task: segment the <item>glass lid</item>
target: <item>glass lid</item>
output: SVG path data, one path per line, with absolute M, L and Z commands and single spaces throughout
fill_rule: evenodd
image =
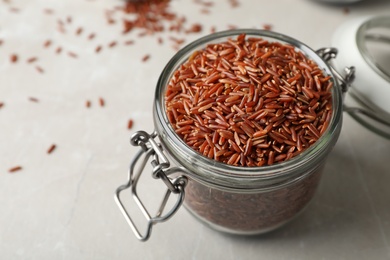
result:
M 347 65 L 354 65 L 356 68 L 356 77 L 354 82 L 348 91 L 346 97 L 344 110 L 360 123 L 366 127 L 380 135 L 390 139 L 390 15 L 385 16 L 365 17 L 356 18 L 349 20 L 343 24 L 336 30 L 333 40 L 333 46 L 339 50 L 339 54 L 335 62 L 335 66 L 341 69 Z
M 387 81 L 390 82 L 390 16 L 385 17 L 378 17 L 368 20 L 361 25 L 357 32 L 357 45 L 360 52 L 365 60 L 368 64 L 374 70 Z

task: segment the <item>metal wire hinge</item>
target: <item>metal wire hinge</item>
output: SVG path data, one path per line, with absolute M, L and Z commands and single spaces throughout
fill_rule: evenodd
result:
M 354 66 L 346 67 L 344 69 L 344 75 L 340 74 L 330 63 L 332 59 L 336 58 L 338 51 L 336 48 L 327 47 L 329 48 L 322 48 L 317 50 L 316 53 L 327 63 L 339 82 L 339 84 L 343 93 L 347 92 L 350 86 L 355 78 L 355 68 Z
M 342 92 L 346 93 L 351 85 L 355 78 L 355 67 L 352 66 L 344 68 L 344 75 L 342 75 L 334 68 L 330 62 L 332 59 L 336 58 L 338 52 L 336 48 L 321 48 L 315 52 L 327 63 L 339 82 Z M 345 104 L 343 106 L 343 110 L 351 114 L 360 114 L 368 117 L 385 126 L 390 126 L 390 122 L 386 118 L 381 112 L 371 110 L 357 107 L 350 107 Z M 350 94 L 353 95 L 353 93 Z
M 127 183 L 118 187 L 115 193 L 115 200 L 124 217 L 134 233 L 139 240 L 144 241 L 148 240 L 151 234 L 152 228 L 154 224 L 165 221 L 174 215 L 183 203 L 185 195 L 185 187 L 187 183 L 187 177 L 182 175 L 174 178 L 168 177 L 171 175 L 177 173 L 185 173 L 184 169 L 176 167 L 169 168 L 170 164 L 167 158 L 164 154 L 161 145 L 157 143 L 154 139 L 157 135 L 155 132 L 150 135 L 143 131 L 139 131 L 132 135 L 130 143 L 134 146 L 138 146 L 141 148 L 135 156 L 130 164 L 128 174 L 128 179 Z M 162 180 L 167 187 L 167 190 L 160 205 L 156 214 L 152 217 L 140 199 L 137 193 L 137 185 L 140 177 L 143 172 L 146 165 L 150 158 L 152 158 L 150 162 L 153 168 L 152 173 L 153 178 Z M 147 221 L 147 227 L 143 235 L 140 232 L 123 203 L 120 197 L 120 193 L 126 189 L 130 189 L 132 197 L 143 214 Z M 178 194 L 177 199 L 171 210 L 163 215 L 164 209 L 170 197 L 171 193 Z M 137 170 L 134 168 L 142 156 L 143 158 Z

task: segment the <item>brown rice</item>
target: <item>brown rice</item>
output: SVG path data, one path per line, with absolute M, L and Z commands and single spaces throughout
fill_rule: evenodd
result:
M 301 52 L 296 50 L 293 46 L 276 42 L 270 42 L 261 38 L 248 38 L 243 34 L 234 39 L 229 39 L 225 42 L 207 45 L 204 49 L 194 52 L 190 58 L 175 71 L 168 85 L 165 96 L 167 116 L 176 133 L 194 150 L 209 158 L 232 165 L 245 166 L 256 166 L 269 165 L 289 159 L 299 154 L 318 140 L 328 125 L 332 114 L 331 95 L 332 82 L 329 76 L 325 75 L 315 62 L 309 59 Z

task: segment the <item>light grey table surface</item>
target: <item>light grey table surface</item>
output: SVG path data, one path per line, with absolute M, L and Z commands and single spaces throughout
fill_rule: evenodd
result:
M 175 53 L 170 36 L 186 39 L 186 43 L 210 32 L 212 25 L 219 31 L 231 26 L 261 28 L 266 24 L 272 25 L 272 30 L 287 34 L 304 42 L 314 49 L 330 46 L 333 33 L 341 23 L 353 17 L 390 13 L 390 0 L 368 0 L 349 6 L 328 5 L 306 0 L 250 1 L 239 0 L 240 6 L 232 9 L 229 1 L 216 1 L 209 14 L 202 13 L 202 7 L 194 1 L 171 0 L 171 10 L 187 17 L 187 25 L 198 22 L 204 26 L 201 33 L 188 35 L 165 32 L 158 36 L 139 37 L 137 30 L 122 36 L 120 16 L 116 17 L 118 23 L 108 26 L 105 17 L 105 10 L 121 5 L 122 1 L 96 1 L 2 0 L 0 5 L 0 101 L 4 104 L 0 110 L 0 259 L 333 259 L 390 259 L 390 141 L 369 131 L 345 114 L 341 135 L 326 164 L 325 173 L 316 196 L 305 212 L 285 227 L 265 235 L 256 237 L 231 236 L 211 230 L 196 220 L 183 208 L 168 222 L 155 226 L 150 240 L 144 244 L 136 240 L 114 202 L 113 195 L 116 188 L 125 182 L 129 162 L 136 151 L 128 142 L 132 132 L 142 129 L 151 132 L 153 128 L 152 111 L 154 88 L 159 75 L 166 63 Z M 161 200 L 153 192 L 160 183 L 146 177 L 143 197 L 153 202 Z M 58 32 L 58 19 L 65 21 L 70 15 L 73 22 L 66 24 L 67 34 Z M 11 53 L 18 53 L 18 63 L 10 63 Z M 127 119 L 134 119 L 133 129 L 127 130 Z M 9 169 L 18 165 L 24 168 L 20 171 L 9 173 Z M 50 155 L 46 152 L 52 143 L 58 146 Z M 53 44 L 46 48 L 41 45 L 49 38 Z M 28 64 L 26 59 L 37 56 L 36 63 Z M 135 40 L 133 45 L 123 45 L 124 40 Z M 109 49 L 108 44 L 115 40 L 118 46 Z M 105 107 L 99 106 L 99 98 L 105 98 Z M 160 35 L 165 40 L 161 46 L 156 42 Z M 95 47 L 103 45 L 102 51 L 96 55 Z M 93 32 L 97 35 L 92 41 L 86 37 Z M 78 36 L 74 33 L 81 26 L 84 31 Z M 68 55 L 69 50 L 79 56 L 75 59 Z M 148 53 L 151 58 L 146 62 L 140 61 Z M 43 68 L 45 73 L 37 73 L 36 65 Z M 64 48 L 61 54 L 54 53 L 57 47 Z M 91 108 L 85 108 L 86 99 L 91 101 Z M 30 101 L 31 97 L 37 98 L 39 102 Z M 47 9 L 53 10 L 53 14 L 47 14 Z

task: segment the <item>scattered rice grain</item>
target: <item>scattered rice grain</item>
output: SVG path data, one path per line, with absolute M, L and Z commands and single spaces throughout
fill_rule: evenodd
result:
M 53 144 L 48 148 L 47 153 L 47 154 L 51 154 L 56 148 L 56 146 L 57 145 Z
M 150 59 L 150 55 L 148 54 L 147 54 L 143 56 L 142 61 L 145 62 L 149 60 Z
M 133 125 L 133 121 L 134 120 L 130 119 L 128 121 L 128 126 L 127 127 L 128 129 L 132 129 Z
M 117 44 L 117 42 L 115 41 L 111 41 L 113 42 L 109 43 L 108 47 L 112 48 L 116 46 Z
M 11 168 L 8 170 L 10 173 L 16 172 L 22 170 L 22 167 L 20 166 L 16 166 Z
M 100 45 L 99 45 L 95 48 L 95 52 L 98 53 L 102 50 L 102 46 Z
M 81 27 L 77 28 L 76 33 L 76 35 L 80 35 L 83 31 L 83 29 L 84 28 Z
M 39 59 L 36 57 L 32 57 L 28 59 L 27 58 L 27 63 L 32 63 L 37 61 Z
M 52 41 L 50 40 L 46 40 L 43 45 L 46 49 L 47 48 L 52 44 Z
M 47 8 L 43 10 L 44 13 L 49 15 L 54 14 L 54 10 L 53 9 L 49 9 Z
M 44 72 L 43 68 L 39 66 L 35 66 L 36 70 L 40 73 L 44 73 Z
M 262 26 L 264 30 L 268 30 L 268 31 L 272 30 L 273 26 L 270 24 L 263 24 L 263 26 Z
M 101 107 L 105 106 L 105 100 L 104 99 L 100 97 L 99 99 L 99 103 Z
M 78 55 L 76 53 L 69 51 L 68 50 L 68 55 L 73 58 L 78 58 Z
M 18 55 L 16 54 L 12 54 L 11 53 L 10 60 L 12 63 L 16 63 L 18 60 Z
M 128 40 L 123 43 L 126 45 L 133 45 L 134 43 L 134 41 L 132 40 Z

